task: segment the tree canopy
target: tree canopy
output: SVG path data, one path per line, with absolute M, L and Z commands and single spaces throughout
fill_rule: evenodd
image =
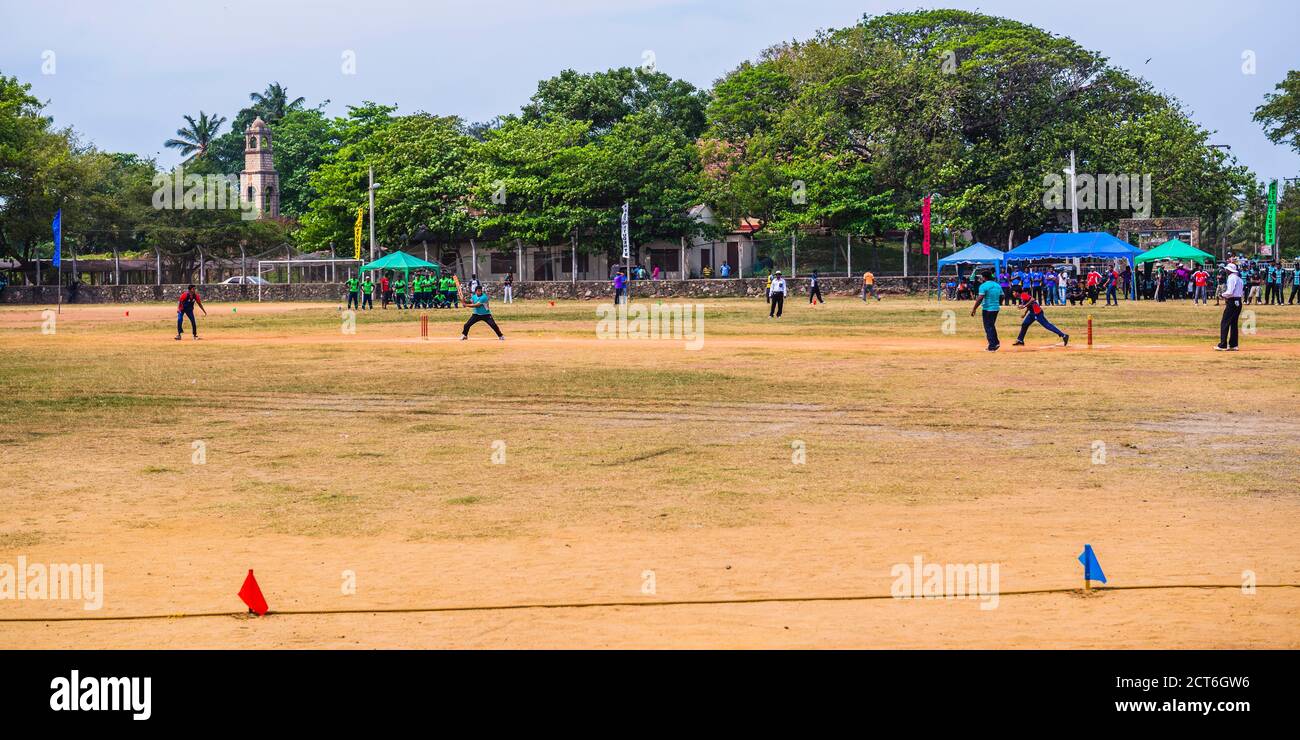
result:
M 921 198 L 934 193 L 936 219 L 988 243 L 1069 227 L 1067 200 L 1052 200 L 1073 151 L 1081 181 L 1094 185 L 1100 176 L 1135 176 L 1149 185 L 1149 216 L 1202 216 L 1217 237 L 1253 235 L 1262 184 L 1220 148 L 1179 102 L 1074 41 L 1024 23 L 955 9 L 864 16 L 858 24 L 777 45 L 741 64 L 705 90 L 648 67 L 585 72 L 565 70 L 538 83 L 535 94 L 518 110 L 478 123 L 371 102 L 351 106 L 333 119 L 276 81 L 250 94 L 249 105 L 226 116 L 200 110 L 166 144 L 186 156 L 186 173 L 232 175 L 243 169 L 244 130 L 259 115 L 271 127 L 284 223 L 251 225 L 233 213 L 161 213 L 149 206 L 150 184 L 160 173 L 154 160 L 103 152 L 54 127 L 26 85 L 0 75 L 0 253 L 27 259 L 48 247 L 50 217 L 61 206 L 65 212 L 65 232 L 85 246 L 273 244 L 291 237 L 303 249 L 350 254 L 357 209 L 367 203 L 367 169 L 375 168 L 376 233 L 385 244 L 473 239 L 502 248 L 516 241 L 549 246 L 574 240 L 585 251 L 614 253 L 622 203 L 631 204 L 631 240 L 637 244 L 714 234 L 743 222 L 773 235 L 823 229 L 875 237 L 902 228 L 918 228 Z M 1300 148 L 1300 72 L 1292 71 L 1253 113 L 1273 142 Z M 1146 195 L 1138 184 L 1124 203 L 1080 196 L 1082 229 L 1113 230 L 1118 219 L 1135 215 Z M 695 220 L 694 205 L 708 204 L 721 221 L 717 227 Z M 1285 244 L 1297 221 L 1286 211 L 1280 219 Z

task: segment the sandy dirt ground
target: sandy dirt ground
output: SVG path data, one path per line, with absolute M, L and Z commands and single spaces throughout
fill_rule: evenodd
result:
M 978 350 L 978 327 L 965 324 L 956 341 L 899 319 L 845 330 L 847 301 L 791 330 L 722 317 L 698 354 L 669 343 L 610 342 L 592 337 L 589 307 L 497 309 L 509 341 L 455 342 L 461 314 L 435 317 L 433 339 L 421 341 L 409 321 L 374 321 L 353 337 L 339 334 L 334 304 L 210 306 L 204 342 L 172 341 L 168 305 L 65 307 L 57 340 L 35 332 L 41 309 L 0 308 L 1 391 L 20 399 L 0 435 L 0 567 L 7 563 L 101 563 L 106 576 L 103 608 L 87 612 L 77 600 L 0 600 L 0 648 L 392 648 L 773 648 L 1300 647 L 1300 503 L 1294 372 L 1300 363 L 1300 311 L 1235 356 L 1218 355 L 1157 320 L 1106 333 L 1092 350 L 1049 342 L 1046 334 L 994 358 Z M 999 598 L 890 599 L 900 565 L 923 563 L 997 565 Z M 1092 543 L 1115 589 L 1083 594 L 1077 554 Z M 234 595 L 252 567 L 274 613 L 250 619 Z M 208 461 L 193 465 L 191 440 L 206 439 Z M 497 439 L 510 443 L 507 463 L 490 459 Z M 1096 440 L 1105 440 L 1111 459 L 1096 465 Z M 1212 397 L 1241 394 L 1226 411 Z

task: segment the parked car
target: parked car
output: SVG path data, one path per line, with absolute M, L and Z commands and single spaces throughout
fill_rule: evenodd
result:
M 237 284 L 260 285 L 269 285 L 270 283 L 265 279 L 255 276 L 234 276 L 222 281 L 221 284 Z

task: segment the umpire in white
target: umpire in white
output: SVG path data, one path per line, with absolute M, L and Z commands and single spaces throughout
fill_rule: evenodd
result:
M 787 293 L 787 285 L 780 271 L 773 272 L 773 279 L 770 288 L 770 301 L 769 318 L 774 317 L 779 318 L 782 314 L 784 299 Z
M 1238 351 L 1239 324 L 1244 292 L 1244 285 L 1236 264 L 1229 263 L 1224 267 L 1227 271 L 1227 279 L 1222 293 L 1225 303 L 1220 329 L 1220 341 L 1216 347 L 1216 351 Z

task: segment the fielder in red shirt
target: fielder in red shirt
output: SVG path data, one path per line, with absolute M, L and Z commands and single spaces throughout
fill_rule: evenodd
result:
M 193 307 L 197 304 L 206 317 L 206 310 L 202 303 L 201 297 L 192 283 L 187 289 L 180 294 L 178 304 L 176 341 L 181 340 L 183 335 L 183 321 L 185 317 L 189 318 L 194 339 L 199 340 Z
M 1027 290 L 1020 295 L 1023 311 L 1022 315 L 1023 320 L 1019 335 L 1013 346 L 1023 346 L 1026 334 L 1030 326 L 1036 322 L 1041 324 L 1044 328 L 1060 337 L 1063 341 L 1064 346 L 1068 346 L 1069 336 L 1057 328 L 1047 320 L 1039 303 Z

